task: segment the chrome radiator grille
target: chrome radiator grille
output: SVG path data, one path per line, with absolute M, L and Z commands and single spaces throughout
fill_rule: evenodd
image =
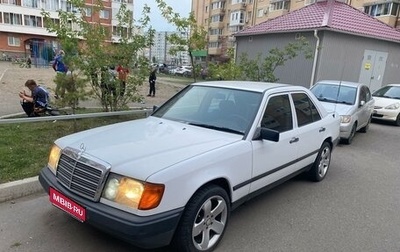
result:
M 72 191 L 84 197 L 94 201 L 98 201 L 101 195 L 101 192 L 104 185 L 106 176 L 109 170 L 107 166 L 94 161 L 85 156 L 81 155 L 77 150 L 70 149 L 66 149 L 61 156 L 57 168 L 57 172 L 56 176 L 59 182 Z

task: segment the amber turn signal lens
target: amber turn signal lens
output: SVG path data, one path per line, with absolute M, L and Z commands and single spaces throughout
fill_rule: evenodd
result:
M 155 208 L 160 204 L 164 191 L 165 187 L 163 186 L 165 185 L 157 184 L 146 183 L 145 186 L 138 208 L 140 210 L 147 210 Z

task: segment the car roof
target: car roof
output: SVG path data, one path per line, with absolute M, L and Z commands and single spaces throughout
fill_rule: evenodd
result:
M 334 80 L 320 80 L 314 85 L 318 84 L 322 84 L 335 85 L 341 85 L 354 87 L 358 87 L 363 85 L 366 86 L 366 85 L 362 83 L 346 81 Z
M 387 86 L 395 86 L 400 87 L 400 84 L 387 84 Z
M 202 82 L 194 83 L 191 85 L 202 86 L 218 87 L 227 88 L 238 89 L 250 91 L 263 92 L 268 91 L 266 90 L 282 87 L 286 87 L 288 88 L 293 87 L 293 89 L 297 88 L 295 89 L 301 88 L 302 90 L 306 89 L 305 87 L 279 83 L 260 82 L 250 81 L 210 81 L 206 82 Z

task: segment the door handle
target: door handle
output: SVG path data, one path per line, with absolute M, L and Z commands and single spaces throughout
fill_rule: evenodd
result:
M 291 144 L 299 141 L 299 138 L 298 137 L 294 137 L 288 142 Z
M 321 127 L 319 130 L 319 132 L 323 132 L 327 129 L 325 127 Z

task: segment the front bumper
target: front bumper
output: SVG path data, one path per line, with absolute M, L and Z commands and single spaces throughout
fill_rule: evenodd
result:
M 340 138 L 344 139 L 348 139 L 350 136 L 353 124 L 353 121 L 349 122 L 351 123 L 341 123 L 340 126 Z
M 86 220 L 85 222 L 103 231 L 121 239 L 131 243 L 136 246 L 148 249 L 166 246 L 170 243 L 184 208 L 177 209 L 167 212 L 150 216 L 139 216 L 105 205 L 101 203 L 88 200 L 70 192 L 59 183 L 53 173 L 46 167 L 41 170 L 39 177 L 39 182 L 49 195 L 50 186 L 64 195 L 82 206 L 86 208 Z
M 374 109 L 372 116 L 373 119 L 376 119 L 388 121 L 396 121 L 399 113 L 400 112 L 396 110 L 380 109 Z

